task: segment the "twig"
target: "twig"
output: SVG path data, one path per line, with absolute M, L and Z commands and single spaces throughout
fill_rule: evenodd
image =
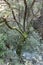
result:
M 19 28 L 23 27 L 22 26 L 17 20 L 15 16 L 15 14 L 12 8 L 11 9 L 11 5 L 5 0 L 4 0 L 11 10 L 12 12 L 13 17 Z
M 8 22 L 5 18 L 1 18 L 3 19 L 3 23 L 4 21 L 5 23 L 9 29 L 18 31 L 23 37 L 24 38 L 25 38 L 21 30 L 20 30 L 15 27 L 11 27 L 8 23 Z
M 32 4 L 31 4 L 30 8 L 32 8 L 36 0 L 33 0 Z
M 24 0 L 25 9 L 24 16 L 23 26 L 24 32 L 25 30 L 25 23 L 27 11 L 27 4 L 26 0 Z
M 37 15 L 39 11 L 39 9 L 36 13 L 35 15 L 32 9 L 32 13 L 34 17 L 35 17 L 39 16 Z

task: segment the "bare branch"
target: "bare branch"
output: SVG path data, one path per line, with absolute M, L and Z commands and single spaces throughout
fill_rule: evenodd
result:
M 22 26 L 17 20 L 15 16 L 15 14 L 12 8 L 11 9 L 11 5 L 5 0 L 4 0 L 11 10 L 12 12 L 13 17 L 15 21 L 13 22 L 16 22 L 19 28 L 23 27 Z
M 35 15 L 32 9 L 32 13 L 34 17 L 35 17 L 39 16 L 37 15 L 39 11 L 39 9 L 36 13 Z
M 32 4 L 31 4 L 30 8 L 32 8 L 36 0 L 33 0 Z
M 9 29 L 18 31 L 23 37 L 24 39 L 25 37 L 22 32 L 22 31 L 18 29 L 15 27 L 11 27 L 8 22 L 10 21 L 8 21 L 4 18 L 1 19 L 3 19 L 3 23 L 4 21 L 5 23 Z
M 23 26 L 24 32 L 25 30 L 25 23 L 27 11 L 27 4 L 26 0 L 24 0 L 25 9 L 24 16 Z

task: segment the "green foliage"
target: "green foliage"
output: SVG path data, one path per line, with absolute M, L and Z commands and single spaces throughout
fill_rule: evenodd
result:
M 42 39 L 37 32 L 37 31 L 34 30 L 32 26 L 30 29 L 29 35 L 28 33 L 28 38 L 26 40 L 24 45 L 26 45 L 22 48 L 24 48 L 24 51 L 34 52 L 38 52 L 39 53 L 41 49 L 40 50 L 40 45 L 43 44 L 43 40 L 40 39 Z
M 2 56 L 3 55 L 6 48 L 5 47 L 4 41 L 6 40 L 6 35 L 2 33 L 1 35 L 0 33 L 0 56 Z

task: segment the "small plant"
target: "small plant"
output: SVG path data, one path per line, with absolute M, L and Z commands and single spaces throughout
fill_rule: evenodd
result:
M 11 3 L 10 0 L 8 1 L 7 0 L 4 0 L 5 3 L 6 3 L 7 6 L 7 8 L 5 8 L 5 10 L 2 12 L 3 16 L 1 16 L 1 18 L 0 18 L 0 23 L 4 23 L 4 25 L 6 25 L 8 28 L 7 29 L 9 29 L 9 30 L 7 30 L 7 35 L 10 32 L 11 33 L 11 37 L 10 34 L 9 34 L 9 36 L 7 36 L 7 40 L 5 41 L 7 43 L 5 45 L 7 47 L 7 52 L 8 50 L 10 51 L 11 50 L 11 53 L 14 50 L 14 48 L 16 48 L 16 52 L 19 58 L 19 59 L 21 58 L 21 52 L 22 52 L 22 49 L 29 50 L 32 51 L 34 49 L 34 50 L 37 50 L 37 48 L 39 48 L 41 42 L 40 42 L 40 37 L 39 36 L 38 33 L 35 32 L 35 30 L 33 29 L 32 24 L 31 22 L 36 19 L 35 18 L 37 18 L 38 11 L 40 13 L 40 10 L 37 10 L 37 12 L 36 13 L 34 13 L 34 5 L 35 5 L 36 1 L 34 0 L 29 4 L 29 6 L 28 6 L 29 1 L 28 0 L 19 1 L 17 0 L 17 1 L 15 1 L 14 2 L 12 1 Z M 12 61 L 12 57 L 10 58 L 10 61 Z M 15 34 L 13 35 L 14 36 L 14 38 L 12 37 L 12 34 Z M 0 46 L 0 48 L 2 48 L 2 45 Z M 11 41 L 12 39 L 13 38 L 13 41 Z M 15 42 L 16 46 L 14 45 Z M 23 3 L 23 5 L 20 4 Z M 12 33 L 12 31 L 15 33 Z M 13 44 L 10 44 L 12 42 Z M 8 52 L 8 55 L 9 55 L 9 52 Z M 16 2 L 17 4 L 15 4 Z M 9 19 L 9 17 L 11 18 Z M 38 47 L 37 45 L 39 45 Z M 13 25 L 12 22 L 13 22 Z M 10 40 L 10 43 L 9 40 Z M 38 17 L 39 17 L 40 15 Z M 11 19 L 11 21 L 10 20 Z M 15 23 L 17 23 L 15 24 Z M 14 25 L 16 25 L 14 26 Z M 16 30 L 14 31 L 14 30 Z M 16 33 L 15 32 L 16 31 Z M 17 34 L 17 33 L 19 33 Z M 28 46 L 26 47 L 26 46 Z M 35 48 L 35 47 L 37 47 Z M 13 3 L 13 4 L 12 4 Z M 40 8 L 39 9 L 40 9 Z M 15 39 L 16 38 L 16 39 Z M 14 41 L 14 42 L 13 42 Z M 8 42 L 9 42 L 9 43 Z M 30 49 L 31 49 L 31 50 Z M 9 56 L 10 57 L 10 56 Z M 21 61 L 21 60 L 20 61 Z

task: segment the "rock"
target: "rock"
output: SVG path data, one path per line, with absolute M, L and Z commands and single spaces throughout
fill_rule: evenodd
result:
M 36 64 L 37 60 L 34 56 L 32 59 L 32 64 Z
M 31 54 L 27 52 L 24 52 L 23 55 L 24 58 L 28 60 L 31 60 Z
M 26 60 L 25 65 L 34 65 L 30 62 L 32 61 L 27 61 Z
M 42 56 L 39 56 L 38 60 L 41 61 L 42 60 Z
M 41 65 L 43 65 L 43 61 L 42 61 L 38 63 Z

